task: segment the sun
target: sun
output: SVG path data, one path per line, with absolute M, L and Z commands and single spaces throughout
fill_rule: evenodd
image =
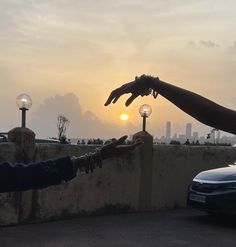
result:
M 127 121 L 129 119 L 129 115 L 125 113 L 123 113 L 120 115 L 120 119 L 123 121 Z

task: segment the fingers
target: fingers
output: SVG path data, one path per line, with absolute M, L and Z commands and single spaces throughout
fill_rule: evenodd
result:
M 113 104 L 117 102 L 117 100 L 122 96 L 120 95 L 116 97 L 115 97 L 113 101 L 112 102 Z
M 119 88 L 120 89 L 113 90 L 107 100 L 104 105 L 106 106 L 110 104 L 111 102 L 114 103 L 124 94 L 124 91 Z
M 110 104 L 111 103 L 113 99 L 117 97 L 116 94 L 116 90 L 113 90 L 107 100 L 104 105 L 106 106 Z
M 123 148 L 126 148 L 126 151 L 131 151 L 135 149 L 137 147 L 143 144 L 144 142 L 139 138 L 136 140 L 135 141 L 133 144 L 128 145 L 125 147 Z
M 137 147 L 143 144 L 144 143 L 140 141 L 138 142 L 133 143 L 135 144 L 127 145 L 120 145 L 116 146 L 116 152 L 118 156 L 129 152 L 132 151 Z
M 116 147 L 116 146 L 124 144 L 124 143 L 128 136 L 126 135 L 124 136 L 123 136 L 117 140 L 116 140 L 111 143 L 107 145 L 110 147 Z
M 133 93 L 128 99 L 125 104 L 127 107 L 131 104 L 134 100 L 135 99 L 139 96 L 139 94 Z
M 139 138 L 135 140 L 135 141 L 131 146 L 135 148 L 136 147 L 142 145 L 144 142 Z
M 123 136 L 116 141 L 116 145 L 119 145 L 124 144 L 124 143 L 128 136 L 126 135 L 124 136 Z
M 132 150 L 139 146 L 143 144 L 143 142 L 141 141 L 137 141 L 139 142 L 135 142 L 135 143 L 131 145 L 131 148 Z
M 139 145 L 144 143 L 141 138 L 139 138 L 135 140 L 132 145 L 136 144 L 137 142 Z
M 132 89 L 133 85 L 135 82 L 136 81 L 131 81 L 131 82 L 124 84 L 120 87 L 112 91 L 110 95 L 104 105 L 106 106 L 109 105 L 112 101 L 112 103 L 116 103 L 119 98 L 124 94 L 128 93 L 132 93 Z
M 104 105 L 106 106 L 110 104 L 111 102 L 114 103 L 125 93 L 126 93 L 126 88 L 127 84 L 125 84 L 120 87 L 112 91 L 110 95 Z

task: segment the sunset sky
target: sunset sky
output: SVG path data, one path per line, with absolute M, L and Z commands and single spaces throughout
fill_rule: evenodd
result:
M 150 97 L 144 97 L 137 100 L 127 109 L 124 105 L 127 95 L 122 97 L 115 105 L 104 107 L 104 102 L 112 90 L 126 82 L 133 80 L 136 75 L 147 74 L 158 76 L 163 80 L 196 92 L 230 108 L 236 109 L 236 0 L 230 0 L 187 0 L 82 0 L 0 0 L 0 105 L 1 119 L 0 132 L 7 131 L 20 125 L 20 114 L 15 103 L 16 96 L 23 92 L 28 94 L 32 97 L 33 105 L 27 116 L 27 125 L 40 137 L 57 136 L 56 119 L 58 114 L 64 114 L 71 122 L 67 132 L 68 137 L 110 137 L 137 132 L 141 127 L 141 120 L 138 112 L 139 106 L 146 103 L 152 105 L 153 111 L 148 122 L 148 131 L 155 136 L 160 136 L 164 134 L 166 121 L 172 121 L 172 133 L 184 133 L 186 122 L 193 122 L 193 131 L 199 131 L 203 136 L 209 131 L 210 127 L 206 127 L 184 113 L 169 102 L 161 97 L 155 100 Z M 120 113 L 126 113 L 130 118 L 126 121 L 120 121 Z

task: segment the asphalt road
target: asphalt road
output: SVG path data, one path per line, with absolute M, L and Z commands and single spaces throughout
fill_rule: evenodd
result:
M 72 247 L 76 246 L 83 247 L 111 247 L 117 246 L 134 247 L 147 247 L 151 246 L 170 247 L 183 247 L 187 246 L 210 247 L 231 247 L 236 246 L 236 217 L 220 218 L 213 217 L 192 209 L 178 209 L 164 211 L 143 213 L 106 216 L 89 217 L 55 222 L 6 227 L 0 227 L 0 247 L 16 247 L 20 246 L 25 247 Z

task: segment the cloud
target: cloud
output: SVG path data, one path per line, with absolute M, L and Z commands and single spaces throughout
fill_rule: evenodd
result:
M 73 138 L 87 138 L 95 137 L 106 138 L 117 137 L 124 134 L 121 127 L 115 124 L 106 123 L 101 121 L 93 112 L 89 111 L 83 112 L 78 99 L 76 95 L 72 93 L 68 93 L 63 96 L 59 95 L 52 97 L 46 98 L 40 106 L 37 112 L 33 113 L 29 122 L 29 127 L 36 132 L 36 136 L 41 137 L 57 137 L 57 119 L 58 115 L 63 115 L 69 119 L 70 123 L 66 133 L 67 136 Z M 131 123 L 126 129 L 127 133 L 132 133 L 134 127 Z
M 236 41 L 234 41 L 232 45 L 228 47 L 228 51 L 231 52 L 236 52 Z
M 188 45 L 191 46 L 196 46 L 196 43 L 193 41 L 188 41 Z
M 218 47 L 219 47 L 219 44 L 216 43 L 210 40 L 201 40 L 200 43 L 202 46 L 211 48 Z
M 236 97 L 230 99 L 230 103 L 232 103 L 235 107 L 236 105 Z
M 212 48 L 219 47 L 220 45 L 213 41 L 209 40 L 201 40 L 197 42 L 192 41 L 188 41 L 188 45 L 194 47 L 201 47 Z

